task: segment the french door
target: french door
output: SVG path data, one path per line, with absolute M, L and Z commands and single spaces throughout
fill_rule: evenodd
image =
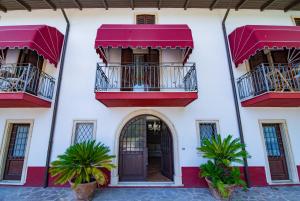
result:
M 161 128 L 161 170 L 162 174 L 171 180 L 173 180 L 173 173 L 174 175 L 173 168 L 173 144 L 171 134 L 166 124 L 162 123 Z
M 121 70 L 121 91 L 160 91 L 160 78 L 159 55 L 159 51 L 155 49 L 149 49 L 147 54 L 134 54 L 132 49 L 128 48 L 126 49 L 122 49 L 121 60 L 122 69 Z
M 12 126 L 7 152 L 3 177 L 3 180 L 21 180 L 22 173 L 24 162 L 26 148 L 28 137 L 29 132 L 30 124 L 12 124 Z
M 263 124 L 263 130 L 265 142 L 268 158 L 270 171 L 272 180 L 289 180 L 289 177 L 287 164 L 283 141 L 282 138 L 282 134 L 280 126 L 280 124 Z

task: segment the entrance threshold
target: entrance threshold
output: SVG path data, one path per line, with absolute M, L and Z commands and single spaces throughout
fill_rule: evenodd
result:
M 175 187 L 184 186 L 182 185 L 177 185 L 173 182 L 117 182 L 119 183 L 115 185 L 111 185 L 111 186 L 124 187 Z

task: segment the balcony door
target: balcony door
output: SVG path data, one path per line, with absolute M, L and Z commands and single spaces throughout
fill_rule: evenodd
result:
M 160 79 L 159 58 L 159 51 L 155 49 L 148 49 L 148 53 L 141 53 L 135 54 L 132 49 L 128 48 L 126 49 L 122 49 L 121 62 L 122 66 L 121 87 L 121 91 L 160 91 Z
M 27 49 L 22 49 L 20 52 L 18 60 L 19 65 L 20 64 L 27 64 L 29 63 L 36 67 L 41 71 L 42 71 L 43 64 L 44 60 L 42 56 L 40 56 L 34 51 Z
M 263 124 L 263 131 L 268 158 L 269 163 L 269 167 L 271 175 L 271 179 L 276 181 L 277 180 L 289 180 L 288 166 L 287 165 L 286 155 L 283 142 L 281 128 L 280 129 L 280 124 Z
M 40 75 L 42 71 L 44 61 L 43 57 L 37 54 L 38 53 L 29 49 L 22 49 L 20 52 L 18 60 L 18 64 L 21 66 L 28 66 L 26 65 L 30 64 L 34 67 L 30 69 L 28 73 L 28 81 L 27 79 L 28 85 L 26 91 L 32 94 L 37 95 L 38 88 L 38 84 L 40 79 Z

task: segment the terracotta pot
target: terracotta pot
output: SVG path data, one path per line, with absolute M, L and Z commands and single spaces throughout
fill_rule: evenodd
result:
M 80 184 L 78 184 L 75 189 L 74 187 L 74 183 L 70 182 L 72 188 L 76 198 L 79 201 L 87 201 L 91 200 L 92 197 L 94 192 L 97 187 L 97 185 L 96 181 L 88 183 Z
M 236 185 L 227 185 L 226 188 L 228 189 L 229 193 L 229 197 L 227 198 L 222 198 L 220 194 L 217 189 L 213 187 L 213 185 L 212 181 L 210 181 L 206 176 L 205 179 L 209 187 L 209 190 L 210 192 L 216 199 L 221 200 L 230 200 L 230 198 L 232 194 L 236 187 Z

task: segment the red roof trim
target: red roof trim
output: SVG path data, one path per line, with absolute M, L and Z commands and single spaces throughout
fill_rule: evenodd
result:
M 247 25 L 238 28 L 232 32 L 229 36 L 229 40 L 231 51 L 232 58 L 237 67 L 241 63 L 250 58 L 250 56 L 255 55 L 257 51 L 267 48 L 273 49 L 292 48 L 300 48 L 300 27 L 296 26 L 275 26 L 253 25 Z
M 22 25 L 18 26 L 0 26 L 0 49 L 7 48 L 13 49 L 16 48 L 22 49 L 24 48 L 28 48 L 35 51 L 40 55 L 56 66 L 59 61 L 64 37 L 62 33 L 61 33 L 56 29 L 52 27 L 45 25 Z

